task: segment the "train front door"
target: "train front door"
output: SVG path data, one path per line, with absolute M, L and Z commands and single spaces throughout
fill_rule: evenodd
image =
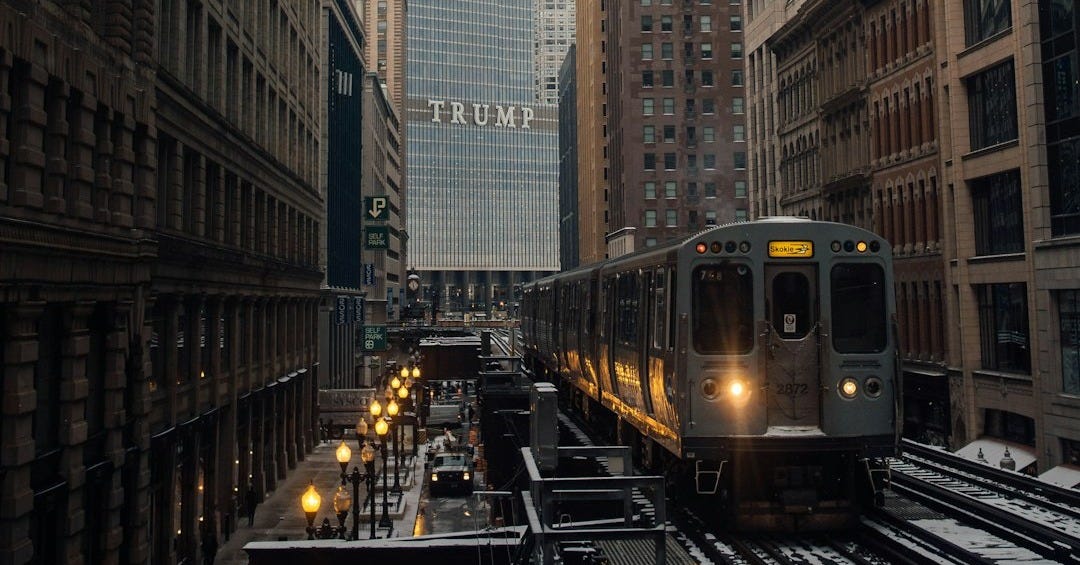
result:
M 766 314 L 769 326 L 766 361 L 767 387 L 767 422 L 770 427 L 807 428 L 820 426 L 820 405 L 821 385 L 819 369 L 819 341 L 817 272 L 815 265 L 785 264 L 773 263 L 765 266 L 765 282 Z

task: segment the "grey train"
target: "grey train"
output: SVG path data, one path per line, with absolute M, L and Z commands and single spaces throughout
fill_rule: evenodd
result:
M 768 531 L 806 531 L 851 527 L 867 504 L 880 503 L 888 476 L 887 459 L 898 452 L 899 393 L 891 248 L 870 231 L 844 224 L 778 217 L 714 227 L 689 237 L 532 282 L 523 289 L 521 325 L 527 354 L 538 378 L 570 384 L 560 387 L 582 415 L 614 431 L 618 442 L 632 446 L 641 465 L 668 478 L 669 488 L 692 502 L 719 509 L 732 529 Z

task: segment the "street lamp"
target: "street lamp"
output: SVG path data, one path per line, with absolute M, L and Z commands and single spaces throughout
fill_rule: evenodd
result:
M 328 519 L 325 518 L 320 528 L 314 528 L 314 520 L 321 504 L 321 497 L 316 491 L 312 480 L 308 488 L 301 496 L 301 505 L 305 513 L 308 522 L 307 531 L 309 540 L 320 539 L 329 539 L 337 536 L 336 529 L 332 527 Z
M 395 399 L 391 397 L 387 405 L 387 412 L 388 418 L 391 428 L 390 430 L 392 435 L 391 441 L 393 442 L 394 468 L 395 472 L 393 485 L 391 489 L 392 494 L 400 494 L 403 492 L 399 481 L 399 465 L 398 432 L 401 424 L 397 420 L 400 408 Z
M 350 496 L 345 486 L 347 477 L 346 470 L 348 464 L 351 458 L 351 450 L 343 438 L 336 452 L 336 457 L 342 469 L 341 476 L 341 483 L 336 492 L 333 500 L 335 512 L 338 518 L 341 539 L 345 539 L 345 521 L 354 498 Z M 355 498 L 358 499 L 358 492 Z
M 385 419 L 378 419 L 375 424 L 375 431 L 381 441 L 381 451 L 383 466 L 383 504 L 382 515 L 379 522 L 379 527 L 383 527 L 392 528 L 393 524 L 388 515 L 388 503 L 387 496 L 388 492 L 387 485 L 387 458 L 386 435 L 390 426 Z
M 362 415 L 358 421 L 356 425 L 356 430 L 358 442 L 358 448 L 362 449 L 365 444 L 365 439 L 368 432 L 368 425 L 366 421 Z

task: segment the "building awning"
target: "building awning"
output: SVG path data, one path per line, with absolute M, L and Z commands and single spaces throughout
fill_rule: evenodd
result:
M 1035 449 L 1029 446 L 994 438 L 984 437 L 971 442 L 956 452 L 956 455 L 972 461 L 978 461 L 999 469 L 1007 447 L 1010 456 L 1015 462 L 1015 471 L 1020 472 L 1029 466 L 1034 464 L 1037 459 Z M 982 458 L 980 459 L 980 449 Z
M 1080 466 L 1070 465 L 1060 465 L 1052 468 L 1039 476 L 1039 480 L 1065 488 L 1075 489 L 1080 487 Z

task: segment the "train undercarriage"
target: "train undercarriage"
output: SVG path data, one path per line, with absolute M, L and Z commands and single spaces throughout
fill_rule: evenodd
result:
M 861 514 L 883 500 L 883 490 L 888 483 L 887 446 L 890 438 L 839 440 L 824 438 L 797 441 L 771 441 L 761 438 L 746 438 L 688 446 L 682 451 L 694 457 L 678 457 L 597 402 L 572 386 L 560 383 L 566 401 L 590 428 L 606 435 L 603 439 L 614 444 L 630 446 L 640 473 L 662 475 L 668 479 L 666 486 L 668 498 L 731 531 L 784 532 L 835 531 L 855 527 Z M 866 449 L 870 443 L 879 447 Z

